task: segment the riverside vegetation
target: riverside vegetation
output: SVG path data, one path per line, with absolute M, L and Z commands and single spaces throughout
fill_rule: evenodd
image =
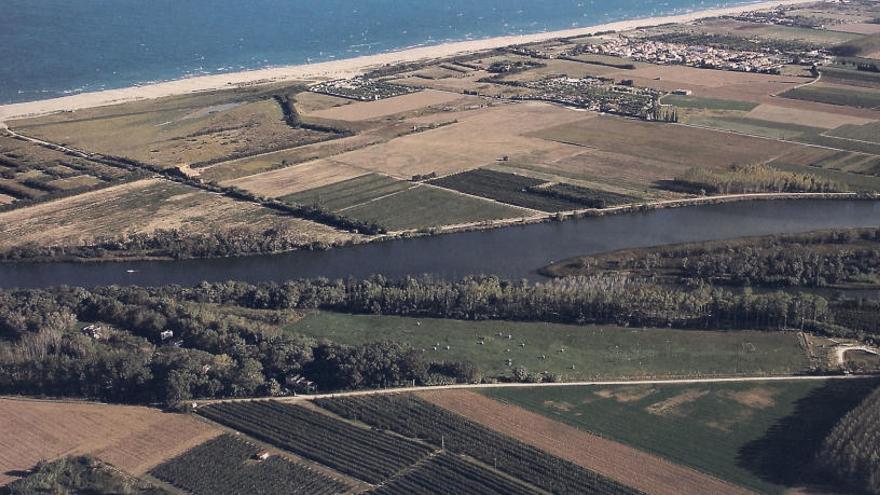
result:
M 875 329 L 840 325 L 840 308 L 818 294 L 782 292 L 750 293 L 705 283 L 671 288 L 655 281 L 618 273 L 564 278 L 536 285 L 509 282 L 493 277 L 471 277 L 455 282 L 426 278 L 347 280 L 300 280 L 283 284 L 207 283 L 189 288 L 171 286 L 157 288 L 113 287 L 90 289 L 60 287 L 47 290 L 7 290 L 0 293 L 0 390 L 9 393 L 87 397 L 120 402 L 158 402 L 171 406 L 192 398 L 239 397 L 286 394 L 288 377 L 303 375 L 327 390 L 397 386 L 401 385 L 480 381 L 482 373 L 475 363 L 428 360 L 416 350 L 395 342 L 376 342 L 350 346 L 269 331 L 267 322 L 219 311 L 221 307 L 299 311 L 319 309 L 341 312 L 479 320 L 541 321 L 580 324 L 601 323 L 703 329 L 757 329 L 772 331 L 793 328 L 827 334 L 876 338 Z M 77 331 L 87 322 L 111 327 L 98 339 Z

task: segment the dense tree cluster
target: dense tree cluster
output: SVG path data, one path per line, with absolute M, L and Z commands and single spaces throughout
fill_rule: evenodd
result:
M 195 287 L 125 288 L 26 290 L 0 292 L 0 392 L 83 396 L 115 401 L 178 403 L 196 397 L 236 397 L 283 394 L 295 389 L 289 379 L 302 376 L 317 383 L 323 389 L 347 389 L 419 384 L 480 381 L 481 371 L 468 363 L 426 361 L 422 353 L 391 341 L 348 346 L 281 333 L 277 329 L 283 314 L 314 309 L 375 314 L 480 320 L 495 319 L 583 324 L 588 323 L 711 329 L 741 328 L 770 330 L 796 328 L 857 337 L 853 329 L 837 326 L 828 300 L 812 294 L 762 293 L 729 290 L 705 284 L 672 288 L 643 279 L 614 274 L 560 279 L 537 285 L 507 282 L 496 277 L 472 277 L 452 282 L 428 277 L 393 280 L 377 277 L 365 280 L 300 280 L 282 284 L 204 283 Z M 98 338 L 76 330 L 85 322 L 99 322 L 112 328 Z
M 876 287 L 880 282 L 880 229 L 866 228 L 707 242 L 629 250 L 575 258 L 545 267 L 542 272 L 550 276 L 602 275 L 622 274 L 668 287 L 673 292 L 683 287 L 715 287 L 779 289 L 789 292 L 815 288 L 834 288 L 840 291 L 823 302 L 828 305 L 821 321 L 814 321 L 813 329 L 838 336 L 869 338 L 880 336 L 880 307 L 878 303 L 847 295 L 847 289 Z M 754 297 L 751 290 L 737 291 L 743 297 Z
M 87 397 L 123 402 L 159 402 L 170 405 L 197 397 L 239 397 L 283 394 L 297 389 L 288 380 L 303 374 L 324 389 L 346 389 L 426 383 L 440 373 L 446 381 L 472 380 L 471 368 L 463 364 L 427 363 L 421 354 L 399 344 L 378 342 L 359 346 L 348 346 L 276 333 L 265 323 L 174 301 L 178 289 L 163 289 L 150 292 L 135 288 L 113 288 L 90 291 L 79 289 L 57 289 L 50 291 L 0 291 L 0 392 Z M 98 337 L 78 330 L 77 322 L 99 322 L 106 326 Z
M 426 277 L 389 280 L 381 276 L 363 280 L 337 280 L 315 279 L 276 284 L 255 285 L 238 283 L 206 284 L 190 289 L 181 289 L 181 295 L 203 303 L 230 304 L 263 309 L 296 308 L 320 308 L 343 312 L 481 320 L 489 319 L 570 323 L 610 323 L 623 325 L 672 326 L 684 328 L 751 328 L 774 329 L 786 327 L 808 327 L 828 321 L 828 304 L 824 298 L 808 294 L 794 295 L 782 292 L 762 294 L 744 294 L 706 285 L 692 288 L 669 288 L 641 279 L 616 274 L 609 276 L 571 277 L 534 285 L 505 281 L 493 276 L 469 277 L 459 281 L 447 281 Z
M 716 170 L 701 168 L 693 168 L 688 170 L 674 179 L 672 187 L 693 192 L 702 192 L 708 194 L 785 193 L 815 193 L 844 192 L 848 189 L 840 183 L 811 174 L 803 174 L 779 170 L 764 164 L 752 164 L 743 166 L 735 166 L 727 170 Z
M 832 472 L 843 483 L 871 493 L 880 493 L 880 388 L 869 396 L 855 409 L 842 418 L 826 439 L 818 458 L 821 465 Z
M 323 250 L 334 246 L 319 242 L 305 242 L 302 233 L 282 225 L 275 228 L 257 229 L 246 227 L 234 228 L 207 233 L 196 233 L 178 229 L 161 229 L 148 233 L 131 233 L 108 239 L 99 239 L 92 243 L 84 245 L 64 245 L 46 246 L 31 242 L 0 251 L 0 261 L 43 261 L 82 260 L 116 258 L 161 258 L 182 259 L 228 257 L 286 252 L 300 249 Z
M 880 243 L 864 246 L 848 246 L 827 250 L 818 245 L 786 243 L 746 246 L 736 249 L 719 250 L 681 259 L 681 272 L 684 277 L 742 285 L 756 285 L 776 287 L 823 287 L 842 283 L 874 280 L 880 271 Z M 880 241 L 880 230 L 873 231 L 872 237 L 865 240 Z
M 167 495 L 171 492 L 140 479 L 134 478 L 111 466 L 91 456 L 72 456 L 50 461 L 41 461 L 28 476 L 0 488 L 1 495 L 65 494 L 105 494 L 134 495 Z
M 674 275 L 673 283 L 708 283 L 720 285 L 776 287 L 838 287 L 846 283 L 876 284 L 880 269 L 880 229 L 854 229 L 841 231 L 826 231 L 813 233 L 697 243 L 630 250 L 572 259 L 545 268 L 545 272 L 551 276 L 621 272 L 635 273 L 646 278 Z

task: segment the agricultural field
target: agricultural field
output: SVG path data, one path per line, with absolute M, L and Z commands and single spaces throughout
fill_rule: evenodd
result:
M 332 158 L 307 162 L 226 182 L 222 185 L 233 186 L 250 191 L 261 196 L 276 197 L 282 197 L 317 188 L 334 184 L 367 175 L 369 171 L 337 162 Z
M 550 212 L 576 210 L 587 208 L 604 208 L 635 202 L 636 197 L 581 185 L 596 186 L 586 177 L 568 174 L 555 174 L 538 166 L 505 162 L 503 164 L 447 176 L 430 182 L 430 184 L 470 194 L 521 207 Z
M 564 123 L 594 118 L 588 114 L 574 111 L 547 104 L 529 102 L 517 104 L 506 104 L 484 109 L 478 112 L 467 111 L 444 113 L 444 119 L 458 122 L 443 127 L 398 138 L 385 143 L 336 156 L 334 160 L 351 166 L 371 170 L 394 177 L 407 179 L 415 175 L 425 175 L 434 172 L 441 176 L 475 168 L 495 162 L 504 156 L 540 161 L 557 159 L 573 152 L 569 147 L 528 137 L 529 133 Z M 423 120 L 411 119 L 413 126 L 418 124 Z M 427 117 L 433 122 L 437 118 Z
M 575 210 L 585 206 L 581 203 L 541 193 L 534 189 L 546 182 L 537 179 L 483 169 L 478 169 L 459 174 L 455 174 L 432 181 L 431 184 L 473 195 L 489 198 L 500 202 L 531 209 L 549 212 Z
M 747 39 L 758 39 L 789 41 L 797 41 L 825 46 L 841 44 L 859 38 L 859 34 L 837 31 L 788 26 L 759 24 L 727 19 L 714 19 L 697 23 L 697 29 L 702 32 L 712 34 L 719 34 L 739 37 Z
M 558 421 L 553 418 L 525 409 L 513 403 L 493 399 L 488 396 L 495 389 L 488 389 L 482 394 L 475 391 L 431 391 L 417 393 L 419 398 L 499 433 L 510 437 L 578 465 L 648 493 L 663 495 L 677 495 L 683 493 L 695 493 L 737 495 L 744 495 L 751 492 L 689 467 L 676 464 L 652 454 Z
M 868 109 L 876 109 L 880 108 L 880 94 L 860 88 L 819 83 L 809 86 L 801 87 L 785 92 L 781 96 L 792 99 L 804 100 L 814 102 Z
M 63 455 L 88 454 L 136 476 L 142 475 L 154 466 L 219 434 L 219 429 L 186 416 L 160 412 L 152 408 L 79 402 L 66 402 L 19 399 L 0 399 L 0 414 L 4 419 L 0 424 L 0 486 L 8 483 L 43 459 L 51 460 Z
M 810 147 L 803 147 L 769 162 L 770 166 L 782 170 L 799 173 L 809 173 L 847 185 L 852 191 L 873 191 L 880 190 L 880 177 L 872 176 L 880 173 L 880 157 L 864 154 Z
M 290 149 L 244 158 L 222 162 L 208 167 L 198 169 L 199 177 L 205 181 L 218 183 L 222 185 L 234 185 L 236 179 L 242 178 L 289 167 L 295 165 L 330 157 L 383 142 L 382 137 L 368 132 L 362 134 L 325 141 Z
M 161 179 L 145 179 L 58 200 L 0 213 L 0 247 L 8 247 L 34 241 L 45 245 L 69 245 L 90 244 L 101 238 L 114 238 L 127 233 L 147 233 L 162 229 L 184 229 L 190 233 L 209 233 L 236 228 L 259 229 L 277 228 L 286 230 L 292 239 L 300 239 L 305 244 L 316 241 L 329 243 L 351 237 L 351 235 L 321 224 L 283 215 L 255 204 L 238 201 Z
M 194 495 L 212 495 L 220 493 L 235 493 L 272 494 L 285 493 L 295 495 L 328 495 L 348 492 L 352 488 L 347 484 L 277 455 L 273 455 L 265 459 L 257 459 L 261 449 L 229 434 L 224 434 L 192 449 L 150 470 L 152 476 Z
M 684 121 L 691 125 L 729 131 L 742 134 L 774 140 L 797 142 L 816 145 L 854 152 L 861 156 L 874 155 L 880 155 L 880 145 L 871 141 L 863 140 L 843 139 L 834 136 L 825 129 L 818 127 L 727 114 L 728 115 L 688 115 Z M 791 113 L 788 117 L 775 120 L 797 120 L 797 113 Z
M 813 458 L 825 437 L 840 418 L 859 403 L 877 384 L 871 380 L 819 382 L 779 382 L 697 385 L 641 385 L 557 388 L 551 389 L 489 389 L 483 393 L 505 403 L 515 405 L 585 431 L 622 443 L 756 491 L 778 494 L 809 484 L 821 484 L 829 480 L 811 479 Z
M 354 315 L 320 312 L 310 315 L 286 328 L 290 332 L 352 345 L 387 340 L 400 342 L 423 352 L 430 361 L 463 361 L 472 363 L 488 378 L 512 379 L 514 368 L 522 367 L 531 372 L 558 376 L 567 381 L 611 379 L 626 377 L 685 377 L 795 373 L 807 370 L 810 364 L 794 333 L 737 331 L 721 332 L 663 329 L 636 329 L 602 325 L 579 326 L 531 322 L 484 321 L 478 322 L 428 318 L 422 319 L 388 316 Z
M 826 129 L 833 129 L 842 126 L 858 126 L 871 123 L 876 121 L 870 119 L 843 114 L 830 112 L 783 107 L 767 104 L 762 104 L 745 114 L 746 118 L 789 124 L 816 127 Z
M 429 229 L 438 226 L 478 223 L 504 219 L 534 217 L 534 212 L 473 197 L 427 185 L 419 186 L 364 204 L 347 209 L 343 212 L 346 216 L 366 222 L 376 222 L 391 231 Z
M 372 397 L 349 397 L 333 399 L 316 399 L 316 404 L 347 419 L 360 421 L 380 430 L 391 431 L 404 437 L 415 438 L 454 454 L 463 454 L 506 474 L 543 490 L 559 494 L 589 493 L 606 494 L 635 494 L 640 492 L 611 479 L 492 430 L 412 395 L 380 395 Z
M 416 493 L 449 493 L 495 495 L 527 495 L 535 493 L 535 490 L 499 475 L 474 463 L 468 462 L 452 454 L 442 453 L 425 461 L 422 465 L 371 492 L 376 495 L 408 495 Z
M 556 161 L 544 167 L 562 174 L 577 174 L 627 188 L 634 193 L 657 187 L 657 182 L 670 179 L 693 167 L 725 169 L 733 165 L 768 161 L 794 149 L 797 145 L 688 127 L 641 122 L 608 116 L 562 125 L 530 134 L 531 136 L 579 147 L 580 153 Z
M 633 80 L 636 86 L 672 92 L 678 89 L 692 90 L 695 97 L 751 102 L 760 103 L 766 101 L 771 95 L 785 91 L 805 82 L 804 78 L 796 76 L 777 75 L 702 69 L 678 65 L 646 65 L 636 69 L 614 74 L 616 77 Z
M 880 144 L 880 122 L 873 122 L 860 125 L 851 124 L 841 126 L 827 133 L 828 136 L 861 141 L 865 141 L 877 144 Z
M 306 114 L 309 117 L 331 120 L 356 121 L 363 121 L 383 118 L 402 113 L 434 106 L 441 106 L 462 99 L 461 95 L 435 91 L 427 90 L 375 101 L 358 102 L 348 105 L 335 107 L 316 111 Z
M 38 200 L 44 200 L 67 196 L 136 179 L 145 175 L 139 171 L 107 165 L 80 157 L 67 154 L 32 143 L 6 136 L 0 134 L 0 192 L 9 200 L 5 201 L 0 200 L 0 204 L 6 204 L 18 201 L 28 204 Z
M 94 110 L 64 114 L 59 118 L 44 117 L 37 120 L 12 121 L 11 126 L 23 134 L 80 149 L 130 158 L 142 162 L 167 167 L 184 165 L 199 167 L 218 162 L 293 147 L 337 137 L 333 133 L 290 127 L 284 120 L 284 115 L 278 103 L 268 96 L 254 97 L 241 97 L 232 92 L 227 95 L 228 101 L 205 104 L 198 97 L 193 100 L 179 99 L 176 104 L 167 106 L 160 103 L 153 108 L 135 111 L 137 107 L 127 104 L 106 107 L 101 111 Z
M 536 67 L 521 71 L 515 71 L 509 74 L 500 74 L 500 81 L 513 81 L 520 82 L 535 81 L 551 77 L 563 75 L 572 78 L 580 79 L 588 77 L 611 77 L 617 73 L 620 69 L 618 68 L 578 61 L 559 59 L 554 60 L 542 61 L 543 67 Z
M 674 95 L 667 95 L 661 99 L 661 103 L 672 105 L 677 108 L 681 108 L 711 110 L 723 110 L 748 112 L 759 105 L 755 102 L 728 100 L 692 96 Z
M 310 189 L 294 194 L 283 196 L 279 199 L 290 203 L 310 205 L 315 204 L 332 211 L 341 211 L 397 193 L 410 189 L 415 186 L 410 182 L 394 179 L 375 173 L 333 183 L 329 185 Z
M 802 139 L 806 136 L 821 134 L 825 129 L 810 126 L 778 122 L 749 117 L 728 116 L 723 116 L 689 117 L 686 122 L 693 125 L 729 130 L 739 133 L 772 139 L 785 140 L 795 140 Z
M 822 80 L 827 83 L 867 88 L 880 89 L 880 73 L 874 72 L 855 70 L 846 66 L 831 66 L 822 69 Z M 863 59 L 858 59 L 853 63 L 867 63 L 869 59 L 864 59 L 864 62 L 857 61 Z M 876 25 L 880 30 L 880 23 Z
M 199 408 L 200 415 L 274 446 L 319 463 L 366 482 L 376 484 L 391 478 L 427 457 L 433 451 L 425 445 L 381 432 L 359 427 L 298 405 L 290 405 L 272 401 L 253 401 L 219 404 Z

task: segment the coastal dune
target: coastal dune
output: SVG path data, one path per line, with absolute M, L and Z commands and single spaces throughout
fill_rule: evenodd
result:
M 623 31 L 636 28 L 672 23 L 690 22 L 702 18 L 736 14 L 751 11 L 772 9 L 781 6 L 813 2 L 816 0 L 775 0 L 731 7 L 697 11 L 685 14 L 629 20 L 580 28 L 515 36 L 507 36 L 442 44 L 334 61 L 195 77 L 157 83 L 0 106 L 0 122 L 21 118 L 101 106 L 136 100 L 148 99 L 255 84 L 299 80 L 321 80 L 353 77 L 375 67 L 386 65 L 447 57 L 518 44 L 531 43 L 566 37 L 582 36 L 605 31 Z

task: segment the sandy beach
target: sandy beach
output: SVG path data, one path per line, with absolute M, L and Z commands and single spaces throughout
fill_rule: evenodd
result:
M 780 6 L 815 2 L 815 0 L 777 0 L 725 8 L 705 10 L 684 14 L 631 20 L 566 30 L 449 43 L 415 48 L 406 50 L 312 64 L 290 66 L 195 77 L 157 83 L 96 92 L 84 93 L 57 98 L 12 104 L 0 106 L 0 122 L 19 118 L 107 105 L 129 101 L 154 98 L 234 87 L 239 85 L 297 80 L 316 80 L 352 77 L 373 67 L 396 63 L 435 59 L 518 44 L 538 42 L 558 38 L 580 36 L 607 31 L 620 31 L 668 23 L 690 22 L 698 19 L 775 8 Z

